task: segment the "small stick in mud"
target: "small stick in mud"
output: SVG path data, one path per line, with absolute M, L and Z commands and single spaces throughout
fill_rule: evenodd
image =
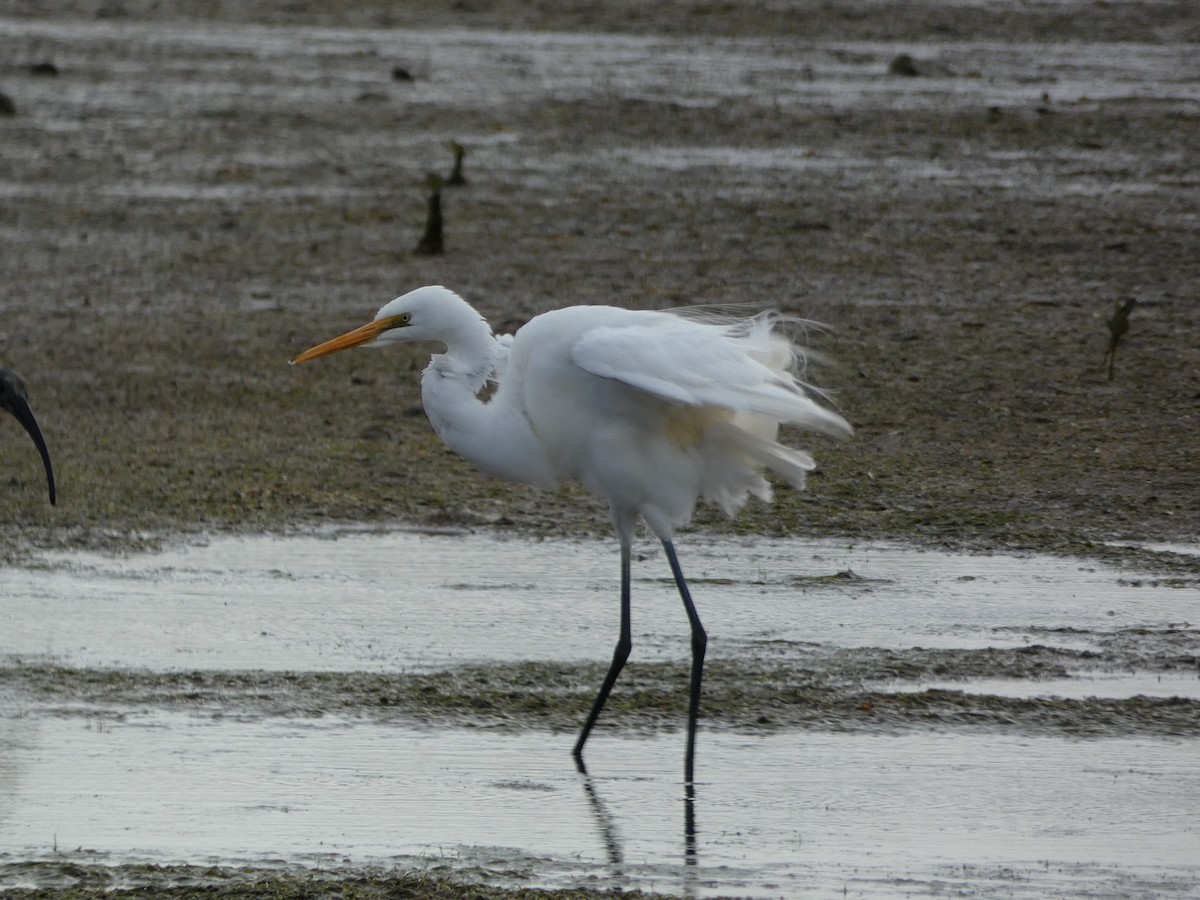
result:
M 444 183 L 448 186 L 462 186 L 468 184 L 462 172 L 465 149 L 461 144 L 456 141 L 450 141 L 450 147 L 454 155 L 454 162 L 452 171 Z
M 1107 366 L 1107 375 L 1109 382 L 1114 379 L 1115 358 L 1119 341 L 1129 330 L 1129 315 L 1137 301 L 1131 298 L 1124 301 L 1115 301 L 1114 306 L 1114 312 L 1107 322 L 1110 333 L 1110 338 L 1106 352 L 1105 359 Z
M 430 193 L 428 204 L 428 215 L 425 230 L 414 252 L 420 255 L 440 255 L 444 253 L 443 219 L 441 205 L 441 189 L 443 182 L 442 178 L 434 173 L 430 173 L 427 177 Z

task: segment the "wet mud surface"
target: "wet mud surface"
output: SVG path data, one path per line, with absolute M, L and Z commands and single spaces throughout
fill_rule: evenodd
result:
M 460 290 L 502 331 L 567 302 L 660 307 L 713 303 L 779 306 L 830 325 L 812 340 L 833 361 L 813 373 L 858 431 L 847 445 L 795 436 L 821 463 L 807 493 L 784 492 L 732 523 L 704 509 L 695 524 L 704 533 L 901 538 L 916 545 L 1069 554 L 1127 567 L 1126 585 L 1196 594 L 1200 527 L 1200 358 L 1194 288 L 1200 281 L 1200 89 L 1192 57 L 1200 35 L 1190 3 L 829 3 L 801 10 L 757 4 L 358 4 L 336 10 L 302 4 L 212 4 L 186 18 L 156 3 L 8 3 L 0 13 L 0 89 L 13 103 L 0 120 L 1 364 L 22 372 L 56 465 L 59 505 L 48 507 L 40 459 L 14 421 L 0 417 L 0 561 L 53 569 L 42 553 L 81 549 L 124 554 L 210 533 L 301 533 L 344 521 L 548 535 L 607 535 L 606 511 L 574 489 L 533 492 L 478 476 L 437 443 L 418 407 L 423 352 L 349 355 L 300 371 L 285 366 L 295 352 L 363 321 L 388 298 L 424 282 Z M 1184 742 L 1200 739 L 1197 622 L 1146 617 L 1101 629 L 1067 623 L 996 625 L 983 646 L 851 646 L 763 636 L 709 660 L 705 729 L 764 741 L 791 733 Z M 109 667 L 24 651 L 0 660 L 0 697 L 8 723 L 134 721 L 159 712 L 246 723 L 343 721 L 516 734 L 573 732 L 604 669 L 599 662 L 455 661 L 432 670 L 346 671 Z M 0 846 L 0 892 L 17 896 L 472 896 L 537 881 L 544 864 L 402 875 L 365 866 L 146 864 L 82 851 L 35 860 Z M 1028 867 L 940 870 L 920 886 L 987 896 L 1184 896 L 1198 884 L 1194 868 L 1064 863 L 1058 879 Z M 678 728 L 685 665 L 657 658 L 628 669 L 601 728 L 621 737 L 652 736 Z M 426 173 L 449 167 L 451 139 L 466 146 L 467 186 L 446 193 L 447 254 L 417 257 Z M 1110 381 L 1103 365 L 1114 303 L 1137 299 Z M 856 885 L 862 895 L 904 894 L 904 878 L 887 875 Z M 838 575 L 794 575 L 795 588 L 807 591 Z M 654 879 L 617 882 L 624 896 Z M 691 893 L 720 894 L 720 879 Z M 1198 833 L 1184 813 L 1176 832 Z
M 1200 188 L 1189 158 L 1200 137 L 1200 93 L 1188 62 L 1196 28 L 1187 3 L 1047 4 L 995 11 L 986 4 L 837 4 L 797 13 L 742 4 L 534 8 L 515 3 L 429 10 L 366 3 L 335 14 L 271 4 L 214 7 L 192 19 L 131 3 L 16 6 L 0 23 L 8 49 L 3 88 L 17 108 L 3 126 L 4 317 L 0 329 L 6 364 L 25 374 L 59 471 L 59 506 L 48 508 L 39 462 L 12 423 L 4 423 L 6 498 L 0 509 L 0 549 L 14 559 L 30 546 L 125 545 L 195 528 L 287 529 L 334 521 L 398 521 L 606 534 L 604 509 L 573 490 L 534 493 L 479 476 L 441 447 L 420 414 L 417 381 L 425 351 L 349 355 L 296 371 L 284 363 L 299 350 L 359 323 L 403 289 L 435 281 L 457 288 L 503 331 L 564 303 L 778 305 L 831 326 L 812 339 L 836 364 L 812 373 L 858 430 L 849 444 L 804 439 L 822 466 L 806 494 L 785 492 L 732 523 L 705 509 L 696 524 L 710 530 L 903 536 L 960 545 L 1093 553 L 1104 540 L 1193 540 L 1200 529 L 1196 408 L 1200 371 L 1193 312 Z M 450 166 L 450 139 L 467 146 L 467 186 L 445 194 L 446 255 L 413 255 L 425 216 L 425 174 Z M 1111 382 L 1103 369 L 1113 303 L 1137 298 Z M 922 75 L 890 75 L 889 64 L 907 52 Z M 60 74 L 35 76 L 31 67 L 49 59 Z
M 964 682 L 978 678 L 1041 681 L 1085 674 L 1148 671 L 1200 679 L 1200 632 L 1192 629 L 1117 635 L 1121 649 L 1108 653 L 1033 645 L 1014 649 L 945 650 L 857 648 L 784 648 L 773 644 L 752 659 L 712 659 L 707 666 L 704 701 L 705 729 L 734 729 L 750 732 L 797 728 L 891 731 L 916 728 L 969 728 L 1082 736 L 1154 735 L 1200 738 L 1200 696 L 1064 697 L 1009 697 L 948 687 L 917 689 L 917 681 Z M 353 716 L 377 721 L 575 731 L 584 718 L 607 667 L 538 663 L 465 667 L 429 674 L 214 672 L 159 673 L 67 668 L 26 663 L 0 669 L 0 687 L 35 702 L 43 715 L 120 715 L 132 708 L 166 706 L 214 717 Z M 679 711 L 686 708 L 687 666 L 681 662 L 632 665 L 606 710 L 604 728 L 640 731 L 679 728 Z
M 144 896 L 189 898 L 198 896 L 247 898 L 251 900 L 317 900 L 335 895 L 346 900 L 382 900 L 386 898 L 481 898 L 501 896 L 517 899 L 546 897 L 542 891 L 473 886 L 461 878 L 365 870 L 350 878 L 339 874 L 254 867 L 130 865 L 117 868 L 71 863 L 30 862 L 0 867 L 6 877 L 43 886 L 7 889 L 4 896 L 25 899 L 101 896 Z M 595 892 L 563 890 L 553 894 L 562 900 L 596 897 Z M 622 892 L 622 896 L 654 896 L 635 892 Z

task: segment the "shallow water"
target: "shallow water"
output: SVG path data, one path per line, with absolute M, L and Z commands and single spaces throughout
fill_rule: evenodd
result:
M 601 728 L 587 746 L 591 781 L 576 773 L 569 754 L 573 734 L 374 722 L 356 718 L 247 717 L 149 704 L 68 710 L 25 696 L 0 694 L 0 861 L 49 858 L 350 866 L 455 867 L 498 883 L 635 887 L 702 896 L 849 892 L 877 896 L 964 890 L 981 897 L 1191 890 L 1200 884 L 1200 761 L 1196 740 L 1133 736 L 1094 739 L 931 729 L 910 733 L 704 730 L 700 736 L 694 834 L 686 834 L 679 733 L 637 736 Z M 616 633 L 616 552 L 609 542 L 504 539 L 489 535 L 335 531 L 295 538 L 220 538 L 142 556 L 48 553 L 37 568 L 0 570 L 0 661 L 143 670 L 386 671 L 520 660 L 606 661 Z M 1037 556 L 963 555 L 843 542 L 688 537 L 679 542 L 715 657 L 750 657 L 783 645 L 976 648 L 1044 645 L 1090 649 L 1132 631 L 1193 627 L 1200 592 L 1092 562 Z M 1085 671 L 1047 680 L 978 678 L 955 689 L 1006 696 L 1198 696 L 1196 673 L 1131 666 L 1126 671 Z M 634 665 L 643 660 L 687 658 L 686 625 L 660 552 L 645 543 L 635 564 Z
M 569 762 L 569 736 L 405 729 L 338 722 L 235 722 L 159 712 L 117 720 L 8 718 L 0 726 L 0 846 L 27 859 L 53 857 L 53 847 L 70 856 L 120 860 L 266 863 L 283 859 L 331 868 L 343 865 L 482 868 L 498 880 L 563 885 L 591 883 L 706 895 L 852 891 L 884 896 L 995 880 L 1018 896 L 1039 896 L 1120 878 L 1178 882 L 1195 877 L 1200 757 L 1184 742 L 844 735 L 704 736 L 695 808 L 694 854 L 690 855 L 678 774 L 678 737 L 605 740 L 594 748 L 591 787 Z
M 395 671 L 482 661 L 606 660 L 616 639 L 618 554 L 614 542 L 508 540 L 477 535 L 332 531 L 324 535 L 287 538 L 220 538 L 151 555 L 120 558 L 86 554 L 45 554 L 46 568 L 0 570 L 0 609 L 11 623 L 0 638 L 0 655 L 50 658 L 66 665 L 180 669 L 226 669 Z M 684 537 L 679 548 L 716 656 L 756 651 L 763 642 L 835 644 L 846 647 L 999 647 L 1038 644 L 1084 648 L 1125 627 L 1159 628 L 1195 620 L 1198 594 L 1088 562 L 1054 557 L 957 555 L 879 544 L 815 541 Z M 643 544 L 634 560 L 634 659 L 684 658 L 688 653 L 687 628 L 665 560 L 656 545 Z

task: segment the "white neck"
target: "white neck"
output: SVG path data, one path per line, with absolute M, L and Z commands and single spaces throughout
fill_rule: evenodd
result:
M 452 325 L 441 338 L 446 343 L 446 353 L 434 355 L 421 380 L 423 405 L 429 421 L 441 439 L 453 450 L 480 470 L 508 480 L 547 486 L 555 483 L 542 450 L 520 409 L 512 400 L 515 392 L 496 391 L 490 402 L 480 399 L 479 394 L 493 373 L 498 353 L 497 343 L 488 324 L 463 301 L 463 314 L 456 313 Z
M 489 325 L 464 303 L 464 307 L 472 314 L 473 318 L 464 318 L 457 323 L 454 330 L 442 338 L 446 345 L 446 352 L 433 356 L 422 377 L 423 391 L 427 382 L 436 379 L 443 379 L 456 383 L 473 396 L 482 389 L 494 367 L 497 351 L 496 343 Z

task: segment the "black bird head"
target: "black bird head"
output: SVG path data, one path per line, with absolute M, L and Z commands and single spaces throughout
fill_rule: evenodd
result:
M 25 381 L 20 375 L 10 369 L 0 368 L 0 407 L 6 409 L 19 421 L 36 445 L 43 461 L 47 477 L 51 505 L 56 503 L 55 483 L 51 459 L 43 436 L 28 401 L 28 393 Z

